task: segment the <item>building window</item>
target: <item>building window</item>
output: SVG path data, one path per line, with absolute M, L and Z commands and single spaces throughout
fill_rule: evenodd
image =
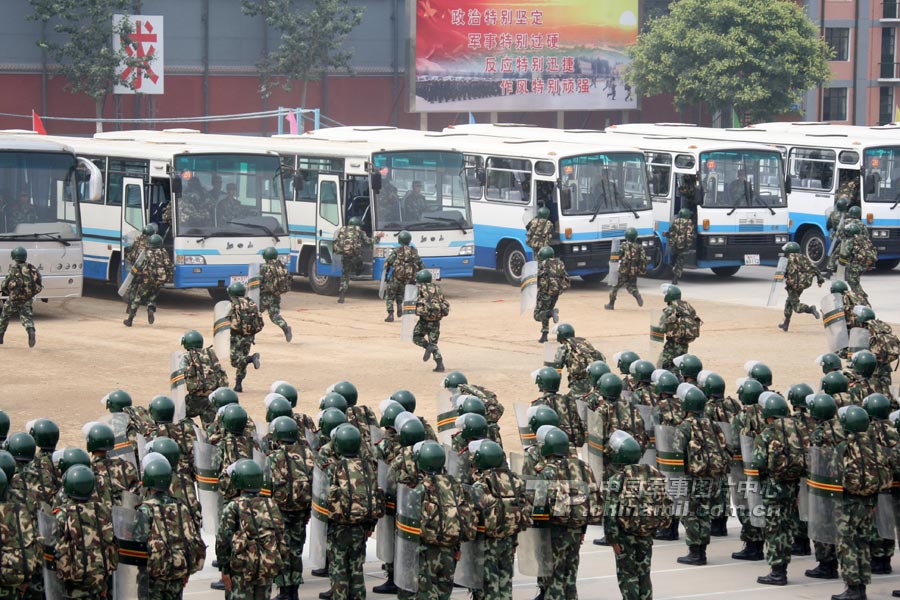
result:
M 889 123 L 894 121 L 894 87 L 879 87 L 879 124 L 881 125 Z
M 885 79 L 892 79 L 897 77 L 896 72 L 895 53 L 896 34 L 894 28 L 882 28 L 880 78 Z
M 845 121 L 847 118 L 847 88 L 825 88 L 824 93 L 823 121 Z
M 825 41 L 833 51 L 834 55 L 831 60 L 836 61 L 849 61 L 850 36 L 850 32 L 849 28 L 825 28 Z

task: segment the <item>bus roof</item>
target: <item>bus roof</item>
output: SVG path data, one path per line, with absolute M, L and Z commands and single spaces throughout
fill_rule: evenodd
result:
M 33 135 L 28 131 L 23 134 L 10 132 L 0 132 L 0 151 L 54 152 L 63 152 L 74 155 L 74 151 L 72 147 L 66 144 L 50 139 L 45 136 Z
M 229 154 L 234 153 L 231 149 L 209 144 L 186 143 L 181 141 L 168 141 L 125 139 L 115 139 L 79 137 L 47 136 L 72 147 L 77 155 L 97 155 L 138 158 L 154 160 L 170 161 L 174 156 L 184 154 Z M 268 155 L 276 156 L 276 152 L 261 150 L 252 150 L 246 149 L 239 153 L 244 154 Z

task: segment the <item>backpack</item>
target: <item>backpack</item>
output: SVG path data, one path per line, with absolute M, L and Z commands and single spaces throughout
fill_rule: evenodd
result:
M 33 517 L 29 519 L 27 507 L 16 502 L 5 502 L 0 505 L 0 559 L 0 586 L 7 587 L 17 587 L 29 581 L 32 573 L 42 562 L 42 554 L 39 550 Z
M 254 302 L 247 298 L 238 298 L 232 309 L 233 319 L 231 325 L 231 329 L 244 336 L 251 336 L 260 332 L 264 326 L 264 322 L 260 312 Z
M 417 302 L 416 310 L 416 314 L 428 321 L 437 321 L 449 315 L 450 307 L 449 303 L 445 298 L 440 288 L 433 284 L 422 284 L 418 287 L 420 296 Z
M 373 523 L 384 515 L 384 503 L 383 492 L 377 487 L 377 476 L 368 459 L 347 458 L 333 463 L 330 469 L 331 483 L 329 491 L 328 503 L 331 519 L 342 524 L 355 525 Z
M 854 256 L 857 264 L 865 270 L 871 270 L 875 265 L 877 261 L 877 251 L 868 235 L 864 234 L 859 234 L 854 239 Z
M 602 515 L 602 509 L 592 497 L 592 492 L 597 491 L 591 489 L 592 477 L 586 465 L 576 457 L 558 457 L 548 461 L 557 467 L 556 477 L 550 481 L 548 492 L 548 503 L 551 523 L 557 524 L 573 528 L 584 527 L 590 524 L 599 524 L 599 520 Z
M 281 516 L 271 499 L 260 496 L 240 496 L 232 502 L 237 502 L 239 525 L 232 539 L 231 570 L 235 573 L 239 573 L 242 581 L 272 581 L 282 570 L 284 533 Z
M 42 279 L 38 270 L 28 263 L 18 264 L 14 263 L 11 267 L 9 273 L 3 283 L 5 289 L 11 302 L 18 303 L 25 302 L 32 299 L 43 290 Z
M 477 535 L 477 519 L 475 511 L 471 509 L 462 487 L 452 476 L 444 474 L 426 474 L 416 489 L 422 494 L 421 540 L 426 544 L 447 547 L 457 547 L 461 542 L 474 540 Z
M 635 243 L 626 241 L 622 243 L 620 257 L 620 274 L 625 277 L 636 277 L 645 273 L 648 263 L 648 259 L 645 252 L 642 247 Z
M 878 445 L 872 435 L 866 434 L 847 434 L 847 440 L 842 446 L 843 487 L 845 492 L 856 495 L 871 496 L 883 490 L 890 490 L 893 478 L 890 463 L 890 453 L 883 447 Z
M 507 538 L 525 530 L 529 524 L 526 496 L 525 481 L 519 476 L 512 473 L 508 469 L 484 471 L 480 488 L 484 494 L 482 498 L 482 513 L 486 535 L 491 538 Z
M 286 266 L 278 260 L 270 261 L 265 264 L 266 272 L 262 279 L 262 291 L 266 293 L 278 295 L 286 293 L 291 290 L 292 279 Z
M 144 271 L 146 279 L 156 285 L 160 286 L 166 283 L 172 276 L 172 266 L 166 251 L 162 249 L 154 249 L 152 248 L 147 250 L 147 259 L 144 266 Z
M 412 247 L 406 246 L 400 246 L 394 250 L 394 257 L 392 263 L 392 278 L 402 284 L 410 284 L 414 282 L 415 277 L 419 261 L 417 260 L 418 254 Z
M 685 421 L 690 428 L 691 438 L 686 451 L 686 470 L 691 477 L 714 478 L 721 477 L 727 473 L 730 467 L 730 456 L 724 444 L 720 438 L 721 433 L 718 427 L 707 418 L 690 418 Z
M 118 567 L 118 552 L 113 529 L 111 511 L 98 502 L 64 504 L 58 510 L 64 514 L 64 525 L 60 526 L 59 539 L 55 548 L 55 564 L 58 577 L 63 581 L 77 584 L 81 587 L 99 589 L 105 586 L 109 574 Z M 85 527 L 91 527 L 91 545 L 85 543 Z
M 570 287 L 570 281 L 562 261 L 558 259 L 554 258 L 543 261 L 539 270 L 539 276 L 538 281 L 540 290 L 551 295 L 557 296 Z
M 675 317 L 675 323 L 669 323 L 666 331 L 666 335 L 678 343 L 682 343 L 686 344 L 695 341 L 699 336 L 702 322 L 691 305 L 683 301 L 674 301 L 671 305 L 674 311 Z
M 281 510 L 285 512 L 307 511 L 311 508 L 312 495 L 312 488 L 311 473 L 307 471 L 306 463 L 299 446 L 281 446 L 270 455 L 268 462 L 271 472 L 271 485 L 272 497 Z
M 484 387 L 472 384 L 461 384 L 459 387 L 460 392 L 466 394 L 473 395 L 481 399 L 485 405 L 486 411 L 486 420 L 490 423 L 498 423 L 505 411 L 504 407 L 500 402 L 496 393 Z
M 336 234 L 333 243 L 334 252 L 342 255 L 346 257 L 353 257 L 358 255 L 360 247 L 358 235 L 355 235 L 355 227 L 349 225 L 340 228 Z
M 805 289 L 811 286 L 815 274 L 812 264 L 805 260 L 805 257 L 799 254 L 792 254 L 789 258 L 785 276 L 785 284 L 788 288 L 795 289 Z
M 802 440 L 802 435 L 796 422 L 792 418 L 778 418 L 772 429 L 774 434 L 768 442 L 768 460 L 767 469 L 769 474 L 775 481 L 784 482 L 796 481 L 805 475 L 807 470 L 806 455 Z
M 604 355 L 598 350 L 587 340 L 581 337 L 573 337 L 570 343 L 570 351 L 567 358 L 567 367 L 570 373 L 581 374 L 586 373 L 590 364 L 599 360 L 604 360 Z
M 875 356 L 878 362 L 885 365 L 897 361 L 900 356 L 900 342 L 890 326 L 882 321 L 875 319 L 867 322 L 867 327 L 871 335 L 870 340 L 870 349 Z
M 195 395 L 206 395 L 221 387 L 228 386 L 228 378 L 217 357 L 212 347 L 208 347 L 204 350 L 188 351 L 186 355 L 185 379 L 188 393 Z
M 187 506 L 179 502 L 162 503 L 144 501 L 142 510 L 150 512 L 150 522 L 147 540 L 148 555 L 146 569 L 149 577 L 169 581 L 184 578 L 202 569 L 204 564 L 206 549 L 199 532 L 195 528 L 194 522 Z
M 122 408 L 122 412 L 128 416 L 129 420 L 127 428 L 127 433 L 131 439 L 138 434 L 150 439 L 154 435 L 157 430 L 157 424 L 151 416 L 147 407 L 137 405 Z
M 666 480 L 664 475 L 650 465 L 625 465 L 610 481 L 610 491 L 618 493 L 616 517 L 623 530 L 632 536 L 643 537 L 651 536 L 659 529 L 668 527 L 671 523 L 671 509 L 673 502 L 666 493 Z

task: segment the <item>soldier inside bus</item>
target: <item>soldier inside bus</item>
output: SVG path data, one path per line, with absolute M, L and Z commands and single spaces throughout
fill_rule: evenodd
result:
M 419 220 L 427 210 L 426 202 L 422 192 L 423 186 L 422 181 L 417 180 L 413 181 L 412 186 L 403 199 L 403 214 L 406 221 L 411 221 Z
M 382 177 L 380 191 L 376 192 L 377 200 L 377 207 L 379 227 L 391 224 L 398 226 L 402 220 L 400 209 L 400 201 L 397 187 L 392 182 L 390 169 L 386 167 L 380 170 Z
M 750 206 L 753 191 L 751 182 L 747 180 L 745 168 L 739 168 L 737 174 L 737 178 L 729 183 L 727 187 L 727 196 L 731 206 Z
M 699 204 L 698 195 L 699 190 L 696 176 L 691 174 L 684 174 L 679 176 L 673 214 L 677 215 L 681 208 L 689 208 L 692 212 L 692 218 L 696 224 L 697 212 L 697 208 Z
M 593 209 L 596 211 L 597 207 L 609 209 L 614 206 L 618 197 L 618 192 L 616 183 L 610 180 L 609 173 L 609 169 L 603 168 L 600 173 L 595 175 L 592 184 L 592 191 Z

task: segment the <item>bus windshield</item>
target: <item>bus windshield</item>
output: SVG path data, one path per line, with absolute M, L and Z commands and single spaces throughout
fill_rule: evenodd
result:
M 560 160 L 560 204 L 563 215 L 590 215 L 629 211 L 650 210 L 650 198 L 646 178 L 645 160 L 641 153 L 603 153 L 564 158 Z
M 11 239 L 42 239 L 77 240 L 81 237 L 79 217 L 75 196 L 74 178 L 76 163 L 74 155 L 60 153 L 5 151 L 0 151 L 0 238 Z
M 176 200 L 177 236 L 225 237 L 232 236 L 266 236 L 285 233 L 283 190 L 279 158 L 275 155 L 209 154 L 179 155 L 175 158 L 175 172 L 182 181 L 181 195 Z
M 779 152 L 763 150 L 726 150 L 700 153 L 701 181 L 703 192 L 703 207 L 708 208 L 717 208 L 778 207 L 785 206 L 786 198 L 783 189 L 782 159 Z
M 375 228 L 385 230 L 421 230 L 467 228 L 471 227 L 463 157 L 462 153 L 435 151 L 376 152 L 373 156 L 373 165 L 382 175 L 381 189 L 375 193 Z
M 900 147 L 867 148 L 864 153 L 864 174 L 868 182 L 873 183 L 874 191 L 865 194 L 866 201 L 875 202 L 896 203 L 900 198 Z

